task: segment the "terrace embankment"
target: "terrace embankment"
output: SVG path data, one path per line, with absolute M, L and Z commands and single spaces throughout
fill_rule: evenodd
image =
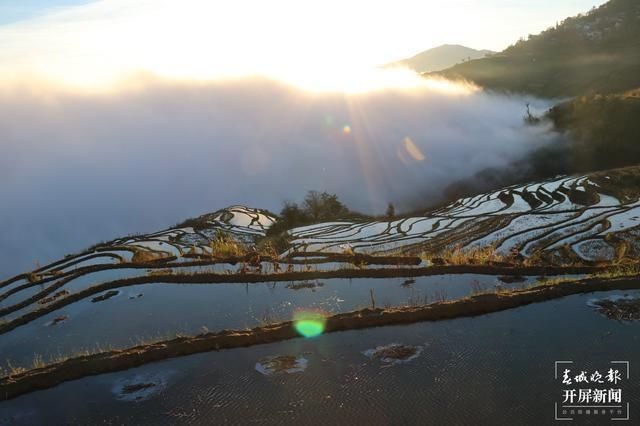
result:
M 557 266 L 505 266 L 501 263 L 485 265 L 452 265 L 421 267 L 401 267 L 368 269 L 364 268 L 266 273 L 248 273 L 226 274 L 205 272 L 201 273 L 158 273 L 115 280 L 93 285 L 85 289 L 55 300 L 45 306 L 40 307 L 10 321 L 0 324 L 0 335 L 42 316 L 75 302 L 103 292 L 136 285 L 156 283 L 185 284 L 255 283 L 311 280 L 337 278 L 400 278 L 454 274 L 474 274 L 508 276 L 535 275 L 547 276 L 571 274 L 590 274 L 606 271 L 606 267 L 584 266 L 563 267 Z M 30 305 L 60 289 L 68 282 L 92 271 L 92 266 L 83 271 L 60 280 L 29 298 L 18 303 L 0 310 L 0 316 L 9 314 Z M 168 267 L 167 263 L 155 268 Z M 103 270 L 98 265 L 95 270 Z
M 64 361 L 12 375 L 0 379 L 0 399 L 10 399 L 26 393 L 55 386 L 64 382 L 88 376 L 124 370 L 151 362 L 208 351 L 250 346 L 280 341 L 299 337 L 292 321 L 288 321 L 246 330 L 228 330 L 189 337 L 181 337 L 156 343 L 138 346 L 123 350 L 115 350 L 71 358 Z M 543 284 L 526 289 L 507 292 L 480 294 L 449 302 L 438 302 L 423 306 L 388 309 L 365 309 L 326 317 L 325 332 L 334 332 L 373 327 L 406 324 L 422 321 L 433 321 L 482 315 L 576 294 L 602 291 L 640 289 L 640 276 L 622 278 L 606 279 L 595 278 L 552 284 Z

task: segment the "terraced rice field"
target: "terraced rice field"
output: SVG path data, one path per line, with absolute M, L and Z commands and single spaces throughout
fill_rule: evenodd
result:
M 36 388 L 16 388 L 14 376 L 27 383 L 33 371 L 50 379 L 44 389 L 70 379 L 46 367 L 82 363 L 82 357 L 119 356 L 130 363 L 132 347 L 159 349 L 156 360 L 218 348 L 218 339 L 230 348 L 291 339 L 291 319 L 301 312 L 321 313 L 336 332 L 385 324 L 387 315 L 398 323 L 465 317 L 467 306 L 477 315 L 583 292 L 582 288 L 545 285 L 550 275 L 562 275 L 563 281 L 581 280 L 607 266 L 633 264 L 639 257 L 638 239 L 640 210 L 637 187 L 627 184 L 635 172 L 624 169 L 605 174 L 565 177 L 469 197 L 420 215 L 395 219 L 323 223 L 289 230 L 290 248 L 283 253 L 261 254 L 254 250 L 219 256 L 219 236 L 231 234 L 248 247 L 279 219 L 265 210 L 235 206 L 191 220 L 177 227 L 150 234 L 123 237 L 0 282 L 0 350 L 5 378 L 0 380 L 0 389 L 12 389 L 12 398 Z M 141 401 L 170 386 L 173 379 L 160 375 L 148 383 L 125 375 L 112 385 L 119 401 Z M 278 359 L 275 353 L 255 361 L 257 370 L 267 376 L 279 370 L 305 371 L 308 362 L 304 354 L 296 353 Z M 406 352 L 408 361 L 421 357 L 427 347 L 383 346 L 394 342 L 383 342 L 368 348 L 369 359 L 387 359 L 375 353 Z M 497 259 L 481 264 L 455 263 L 444 254 L 452 250 L 468 253 L 489 248 Z M 127 365 L 97 359 L 97 371 L 109 372 L 127 369 Z M 584 281 L 583 287 L 601 291 L 609 287 L 592 279 Z M 184 342 L 182 335 L 201 339 L 203 346 Z M 617 288 L 634 289 L 636 284 L 626 280 Z M 79 372 L 74 378 L 96 373 Z M 251 341 L 251 334 L 264 337 Z
M 499 254 L 506 255 L 516 253 L 527 257 L 539 255 L 551 258 L 571 258 L 591 262 L 613 260 L 624 246 L 625 255 L 638 256 L 638 233 L 640 229 L 640 203 L 637 193 L 614 196 L 615 191 L 609 190 L 617 179 L 614 173 L 612 177 L 607 175 L 564 177 L 544 182 L 506 188 L 490 193 L 462 199 L 419 217 L 409 217 L 387 222 L 376 221 L 364 223 L 341 222 L 314 225 L 292 230 L 292 252 L 300 251 L 319 252 L 343 252 L 347 247 L 356 252 L 382 254 L 399 253 L 404 254 L 437 253 L 455 247 L 466 249 L 477 249 L 492 246 Z
M 631 326 L 608 319 L 590 307 L 592 295 L 579 295 L 480 317 L 333 333 L 310 340 L 297 339 L 251 347 L 209 352 L 161 361 L 114 373 L 87 377 L 0 403 L 0 424 L 19 425 L 53 424 L 206 424 L 213 420 L 220 423 L 316 424 L 320 416 L 325 423 L 375 424 L 432 422 L 436 424 L 506 424 L 537 425 L 553 421 L 553 405 L 558 386 L 552 381 L 554 361 L 586 353 L 595 365 L 607 365 L 613 352 L 623 359 L 634 359 L 638 352 L 637 323 Z M 396 359 L 373 355 L 393 343 L 415 350 Z M 624 392 L 632 402 L 640 398 L 640 385 L 635 380 L 625 385 Z M 599 293 L 596 298 L 607 298 L 619 293 Z

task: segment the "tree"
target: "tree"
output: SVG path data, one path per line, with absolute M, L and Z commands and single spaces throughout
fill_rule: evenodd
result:
M 309 191 L 302 202 L 301 206 L 293 202 L 285 202 L 281 211 L 280 216 L 276 223 L 267 230 L 267 235 L 276 235 L 293 228 L 323 221 L 334 220 L 345 216 L 351 213 L 347 207 L 339 201 L 336 195 L 325 192 Z
M 308 222 L 309 218 L 307 214 L 302 210 L 301 210 L 297 204 L 293 202 L 285 201 L 282 209 L 280 213 L 281 220 L 287 223 L 297 224 L 300 223 Z
M 302 205 L 305 214 L 307 214 L 313 221 L 334 219 L 338 217 L 349 213 L 347 207 L 338 200 L 337 195 L 326 193 L 328 192 L 309 191 L 305 197 Z
M 536 117 L 531 113 L 530 108 L 530 104 L 526 102 L 526 115 L 524 118 L 525 123 L 530 125 L 534 125 L 539 123 L 541 120 L 540 118 Z

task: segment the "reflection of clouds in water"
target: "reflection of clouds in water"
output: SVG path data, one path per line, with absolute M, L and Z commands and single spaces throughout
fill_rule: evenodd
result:
M 424 89 L 407 92 L 389 90 L 364 94 L 309 94 L 263 80 L 191 84 L 149 82 L 108 94 L 78 94 L 39 87 L 36 91 L 23 87 L 0 91 L 2 142 L 0 195 L 3 205 L 0 214 L 0 275 L 9 275 L 32 267 L 36 258 L 42 263 L 103 240 L 137 232 L 151 232 L 189 217 L 239 203 L 278 211 L 283 200 L 299 200 L 309 188 L 337 193 L 351 208 L 379 214 L 391 200 L 398 209 L 415 206 L 418 192 L 422 206 L 438 200 L 442 186 L 491 166 L 500 166 L 548 140 L 545 130 L 523 127 L 524 99 L 494 96 L 479 91 L 455 92 Z

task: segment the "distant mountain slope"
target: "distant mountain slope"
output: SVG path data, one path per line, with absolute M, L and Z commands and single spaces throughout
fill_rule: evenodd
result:
M 482 58 L 486 56 L 495 53 L 489 50 L 478 50 L 459 45 L 452 45 L 446 44 L 422 52 L 410 58 L 388 64 L 385 66 L 405 66 L 421 73 L 443 70 L 465 61 Z
M 543 118 L 543 123 L 550 122 L 560 136 L 555 143 L 549 144 L 531 152 L 525 157 L 515 162 L 484 170 L 468 178 L 458 181 L 444 189 L 446 199 L 453 199 L 498 187 L 523 182 L 540 180 L 560 174 L 576 174 L 640 164 L 640 88 L 620 94 L 580 96 L 558 104 L 547 111 Z
M 556 129 L 570 136 L 572 142 L 569 146 L 570 150 L 565 155 L 573 161 L 573 169 L 583 171 L 640 164 L 640 89 L 622 94 L 582 96 L 560 104 L 550 109 L 546 116 L 553 122 Z
M 636 0 L 611 0 L 605 4 L 582 15 L 569 18 L 537 35 L 530 35 L 526 40 L 522 39 L 502 52 L 487 58 L 474 60 L 453 66 L 439 74 L 449 78 L 461 78 L 473 81 L 484 87 L 500 90 L 528 93 L 549 98 L 573 96 L 596 93 L 616 93 L 640 87 L 640 2 Z

